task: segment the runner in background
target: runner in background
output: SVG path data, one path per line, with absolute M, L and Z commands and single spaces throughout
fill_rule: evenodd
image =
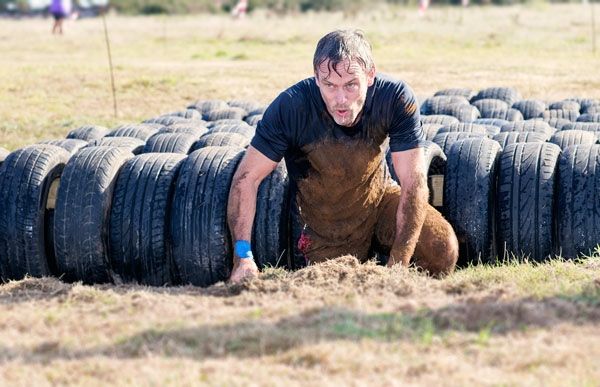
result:
M 69 17 L 72 11 L 72 0 L 52 0 L 49 11 L 53 16 L 54 20 L 54 24 L 52 30 L 52 34 L 63 34 L 63 23 L 66 18 Z
M 248 6 L 248 0 L 239 0 L 235 7 L 232 9 L 231 13 L 233 17 L 237 19 L 241 19 L 245 18 L 247 12 Z

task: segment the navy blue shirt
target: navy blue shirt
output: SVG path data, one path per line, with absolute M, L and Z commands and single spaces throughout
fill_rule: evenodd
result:
M 391 152 L 408 150 L 421 146 L 426 139 L 420 123 L 419 109 L 413 92 L 405 82 L 384 75 L 378 74 L 373 85 L 368 89 L 364 107 L 358 122 L 352 127 L 341 126 L 336 123 L 327 110 L 314 77 L 303 80 L 284 91 L 269 105 L 257 127 L 255 135 L 250 144 L 271 160 L 278 162 L 285 157 L 288 173 L 293 180 L 304 177 L 310 167 L 306 155 L 306 146 L 325 138 L 361 140 L 373 146 L 380 146 L 389 135 Z

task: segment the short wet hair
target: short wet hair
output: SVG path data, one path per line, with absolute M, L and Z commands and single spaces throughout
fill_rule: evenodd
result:
M 366 38 L 363 31 L 356 29 L 348 29 L 346 30 L 336 30 L 329 33 L 320 39 L 317 45 L 313 59 L 313 66 L 316 75 L 319 68 L 324 62 L 329 61 L 328 65 L 329 71 L 334 71 L 339 74 L 336 67 L 341 63 L 347 60 L 350 62 L 355 61 L 362 67 L 365 72 L 370 71 L 374 66 L 372 55 L 372 46 Z

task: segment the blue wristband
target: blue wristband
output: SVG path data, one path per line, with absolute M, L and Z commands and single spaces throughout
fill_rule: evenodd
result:
M 251 250 L 251 243 L 245 240 L 239 240 L 235 242 L 235 255 L 241 259 L 253 259 L 253 254 Z

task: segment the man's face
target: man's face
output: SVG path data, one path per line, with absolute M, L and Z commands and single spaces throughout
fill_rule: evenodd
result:
M 317 84 L 328 111 L 338 125 L 349 127 L 355 124 L 364 106 L 368 87 L 373 85 L 375 74 L 375 67 L 367 72 L 355 61 L 345 61 L 338 64 L 335 70 L 329 66 L 329 59 L 320 65 L 315 75 Z

